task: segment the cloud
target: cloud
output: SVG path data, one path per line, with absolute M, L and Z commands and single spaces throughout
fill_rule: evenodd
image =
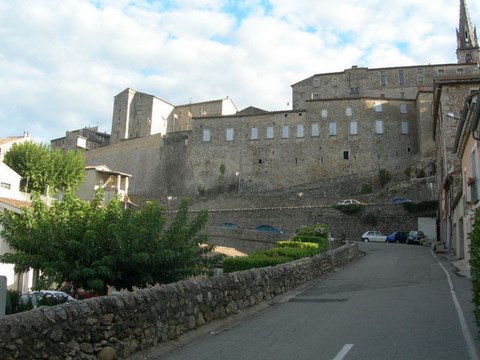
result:
M 458 2 L 447 0 L 432 2 L 413 0 L 398 2 L 345 0 L 334 5 L 328 0 L 298 0 L 294 2 L 279 0 L 171 0 L 167 1 L 145 0 L 24 0 L 20 1 L 0 0 L 0 137 L 19 135 L 25 130 L 42 142 L 63 136 L 67 130 L 98 125 L 101 131 L 110 132 L 114 96 L 128 87 L 155 95 L 173 104 L 212 100 L 230 96 L 240 110 L 250 105 L 270 110 L 285 110 L 291 97 L 290 85 L 317 73 L 341 71 L 354 65 L 372 67 L 456 62 L 456 43 L 455 30 L 458 26 Z M 473 23 L 480 23 L 480 4 L 468 1 Z

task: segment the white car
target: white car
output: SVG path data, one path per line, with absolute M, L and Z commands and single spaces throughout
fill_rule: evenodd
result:
M 385 242 L 387 237 L 387 236 L 382 233 L 379 231 L 368 231 L 363 234 L 362 233 L 361 240 L 367 242 L 373 241 L 371 242 Z
M 27 304 L 30 302 L 35 309 L 38 305 L 38 303 L 50 303 L 50 305 L 58 304 L 62 303 L 76 301 L 73 297 L 68 294 L 64 292 L 51 290 L 42 290 L 40 291 L 35 291 L 21 295 L 20 300 L 23 304 Z
M 348 199 L 344 200 L 340 201 L 339 200 L 338 205 L 347 205 L 356 204 L 360 204 L 362 203 L 357 200 L 353 199 Z

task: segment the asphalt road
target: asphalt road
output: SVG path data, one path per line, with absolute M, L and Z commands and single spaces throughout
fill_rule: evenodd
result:
M 366 253 L 360 260 L 336 272 L 314 282 L 306 289 L 232 325 L 191 338 L 190 342 L 178 348 L 160 345 L 131 359 L 206 360 L 262 360 L 266 359 L 285 360 L 301 359 L 306 360 L 423 360 L 427 359 L 444 360 L 479 359 L 478 355 L 480 347 L 472 311 L 470 285 L 470 279 L 457 275 L 445 256 L 433 254 L 429 248 L 412 245 L 376 243 L 360 243 L 360 249 Z

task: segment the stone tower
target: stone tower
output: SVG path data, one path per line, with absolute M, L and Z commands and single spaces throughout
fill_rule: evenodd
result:
M 479 63 L 480 53 L 478 41 L 476 31 L 476 27 L 473 27 L 471 21 L 467 6 L 465 0 L 460 0 L 460 8 L 459 27 L 457 30 L 457 57 L 458 63 L 467 63 L 474 62 Z

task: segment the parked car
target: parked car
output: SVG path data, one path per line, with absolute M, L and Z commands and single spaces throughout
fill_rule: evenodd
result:
M 387 237 L 387 236 L 382 233 L 379 231 L 368 231 L 361 235 L 361 240 L 367 242 L 371 242 L 369 241 L 376 242 L 385 242 Z
M 218 226 L 224 229 L 239 229 L 239 225 L 235 223 L 227 222 L 225 222 L 218 225 Z
M 399 204 L 408 202 L 412 202 L 413 201 L 409 199 L 404 197 L 395 197 L 393 198 L 392 199 L 392 204 Z
M 387 236 L 385 242 L 392 243 L 406 243 L 408 238 L 409 232 L 399 231 L 398 232 L 394 232 L 388 235 Z
M 279 234 L 284 233 L 283 231 L 277 228 L 270 225 L 258 225 L 257 227 L 256 225 L 255 231 L 266 232 Z
M 34 291 L 29 293 L 22 294 L 20 297 L 20 301 L 24 304 L 28 304 L 30 301 L 34 308 L 44 304 L 53 305 L 68 302 L 77 301 L 73 297 L 66 293 L 61 291 L 45 290 L 38 291 Z
M 424 231 L 410 231 L 408 236 L 407 243 L 408 244 L 416 244 L 420 245 L 422 242 L 422 240 L 427 238 L 427 236 L 422 232 Z
M 361 204 L 361 202 L 357 200 L 353 199 L 348 199 L 344 200 L 340 201 L 339 200 L 338 205 L 346 205 L 357 204 Z

